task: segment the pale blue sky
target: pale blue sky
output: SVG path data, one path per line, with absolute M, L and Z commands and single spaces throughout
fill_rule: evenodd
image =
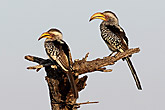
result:
M 26 70 L 26 66 L 31 66 L 37 64 L 24 60 L 24 55 L 33 55 L 48 58 L 43 47 L 43 40 L 39 42 L 37 40 L 40 35 L 52 27 L 56 27 L 62 31 L 64 36 L 64 40 L 69 44 L 74 59 L 82 58 L 88 52 L 90 52 L 89 60 L 108 55 L 110 52 L 100 36 L 99 27 L 101 20 L 95 20 L 89 23 L 90 16 L 96 12 L 108 10 L 115 12 L 119 19 L 120 24 L 127 34 L 129 41 L 130 47 L 140 47 L 140 53 L 133 55 L 132 60 L 139 76 L 143 87 L 143 91 L 139 91 L 137 90 L 133 79 L 126 63 L 121 60 L 114 65 L 109 67 L 113 69 L 113 72 L 109 73 L 103 73 L 99 72 L 89 73 L 88 76 L 89 76 L 86 89 L 81 92 L 78 102 L 93 101 L 99 101 L 99 104 L 83 105 L 80 110 L 106 110 L 110 109 L 115 110 L 164 110 L 165 108 L 164 104 L 165 100 L 165 74 L 164 70 L 165 62 L 164 58 L 165 50 L 165 33 L 164 28 L 165 20 L 165 16 L 164 12 L 165 8 L 163 0 L 104 0 L 36 0 L 1 0 L 0 9 L 0 30 L 1 34 L 0 53 L 1 68 L 0 71 L 0 85 L 1 89 L 0 100 L 0 110 L 49 110 L 50 108 L 49 96 L 46 81 L 44 80 L 45 74 L 43 68 L 38 74 L 34 71 Z

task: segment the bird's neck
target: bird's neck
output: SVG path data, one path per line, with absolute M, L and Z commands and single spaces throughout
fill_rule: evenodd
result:
M 103 21 L 100 25 L 100 30 L 101 32 L 108 29 L 107 28 L 107 27 L 105 22 Z
M 104 39 L 108 34 L 109 32 L 110 34 L 110 31 L 107 27 L 106 22 L 103 21 L 100 25 L 100 29 L 102 38 Z

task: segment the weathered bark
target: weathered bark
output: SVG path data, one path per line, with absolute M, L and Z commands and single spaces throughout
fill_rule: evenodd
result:
M 75 110 L 80 107 L 81 104 L 88 104 L 93 103 L 97 103 L 99 102 L 94 102 L 76 103 L 76 100 L 78 100 L 74 98 L 71 90 L 70 89 L 70 85 L 67 77 L 65 73 L 59 69 L 58 68 L 57 66 L 53 65 L 53 64 L 50 59 L 45 59 L 33 56 L 25 56 L 25 60 L 26 59 L 30 61 L 38 63 L 40 65 L 29 67 L 27 68 L 30 69 L 36 69 L 36 71 L 38 71 L 43 67 L 45 67 L 45 70 L 47 74 L 46 77 L 45 77 L 49 87 L 49 91 L 52 109 L 53 110 Z M 86 81 L 88 77 L 85 75 L 85 76 L 81 78 L 77 78 L 82 74 L 85 74 L 85 73 L 97 71 L 108 72 L 112 71 L 111 69 L 107 70 L 105 67 L 105 66 L 110 65 L 112 65 L 117 61 L 123 58 L 131 55 L 140 51 L 139 47 L 134 49 L 130 49 L 122 53 L 119 53 L 115 56 L 108 56 L 101 59 L 99 58 L 96 59 L 91 61 L 87 61 L 88 53 L 86 55 L 82 60 L 76 60 L 72 63 L 73 75 L 75 79 L 76 84 L 78 91 L 80 91 L 84 89 L 86 85 Z

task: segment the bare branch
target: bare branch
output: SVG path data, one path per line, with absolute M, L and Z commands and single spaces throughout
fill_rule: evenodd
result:
M 29 67 L 26 69 L 36 69 L 36 71 L 38 71 L 42 68 L 45 67 L 45 70 L 47 74 L 46 79 L 47 82 L 49 87 L 49 91 L 52 108 L 52 110 L 78 110 L 76 109 L 80 107 L 80 105 L 86 104 L 99 103 L 97 102 L 89 102 L 89 101 L 82 103 L 76 103 L 77 98 L 76 100 L 73 96 L 73 94 L 70 88 L 70 84 L 67 77 L 66 73 L 62 71 L 50 60 L 28 55 L 29 56 L 25 56 L 25 60 L 26 59 L 30 61 L 38 63 L 39 65 Z M 118 53 L 114 56 L 109 56 L 102 58 L 98 58 L 94 60 L 90 61 L 87 61 L 87 58 L 89 54 L 88 52 L 85 56 L 85 57 L 80 60 L 79 59 L 75 60 L 72 64 L 73 74 L 78 91 L 79 91 L 83 90 L 86 86 L 86 82 L 88 77 L 86 75 L 81 78 L 79 78 L 79 75 L 87 73 L 97 71 L 106 72 L 110 72 L 113 70 L 111 69 L 106 69 L 106 67 L 104 66 L 112 65 L 119 60 L 128 56 L 130 56 L 135 53 L 139 52 L 141 50 L 138 48 L 134 48 L 136 49 L 130 49 L 122 53 Z
M 26 68 L 28 69 L 36 69 L 43 68 L 43 65 L 35 65 L 37 66 L 32 66 Z
M 130 49 L 122 53 L 118 53 L 118 55 L 114 57 L 115 56 L 109 56 L 102 58 L 103 59 L 98 58 L 95 60 L 90 61 L 86 61 L 84 62 L 83 58 L 82 60 L 78 60 L 73 63 L 73 70 L 74 70 L 78 73 L 80 74 L 78 75 L 82 74 L 95 71 L 100 71 L 100 70 L 101 68 L 108 65 L 112 65 L 117 61 L 125 57 L 132 55 L 134 53 L 136 53 L 140 51 L 140 49 L 138 48 L 134 48 L 136 49 Z M 103 71 L 110 71 L 112 70 L 107 70 L 104 69 L 102 70 L 101 71 L 105 70 Z
M 80 108 L 80 105 L 88 104 L 92 104 L 99 103 L 98 101 L 96 102 L 92 102 L 86 101 L 88 102 L 78 103 L 74 104 L 75 106 L 75 108 Z
M 86 102 L 74 104 L 77 105 L 88 104 L 99 103 L 98 101 L 96 102 L 90 102 L 88 101 Z

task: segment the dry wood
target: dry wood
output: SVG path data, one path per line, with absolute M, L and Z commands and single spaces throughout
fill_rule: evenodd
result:
M 51 62 L 51 60 L 28 55 L 29 56 L 25 56 L 25 60 L 26 59 L 30 61 L 38 63 L 40 65 L 28 67 L 27 69 L 36 69 L 36 71 L 38 71 L 42 68 L 45 67 L 45 70 L 47 74 L 46 76 L 46 80 L 48 84 L 52 110 L 76 110 L 83 104 L 97 103 L 99 102 L 94 102 L 76 103 L 76 100 L 78 100 L 74 98 L 71 90 L 70 89 L 70 85 L 66 75 L 67 74 L 62 71 L 56 66 Z M 110 72 L 113 70 L 111 69 L 106 69 L 106 67 L 104 66 L 112 65 L 117 61 L 123 58 L 131 55 L 140 51 L 140 48 L 130 49 L 122 53 L 118 53 L 114 56 L 109 56 L 102 58 L 98 58 L 94 60 L 90 61 L 87 61 L 87 58 L 89 54 L 88 52 L 83 59 L 82 57 L 82 60 L 75 60 L 72 64 L 73 73 L 78 91 L 80 91 L 84 89 L 86 85 L 87 76 L 84 76 L 78 79 L 79 75 L 87 73 L 97 71 L 106 72 Z

